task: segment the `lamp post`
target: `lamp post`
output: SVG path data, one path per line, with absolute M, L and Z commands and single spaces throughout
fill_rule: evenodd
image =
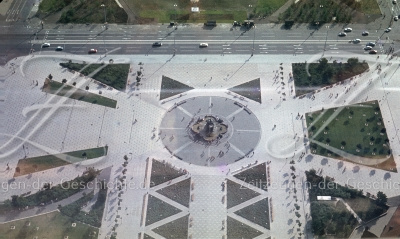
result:
M 254 25 L 253 39 L 253 45 L 252 52 L 251 56 L 253 56 L 255 49 L 255 27 Z
M 106 25 L 107 24 L 106 17 L 106 5 L 105 4 L 101 4 L 102 9 L 103 7 L 104 13 L 104 24 Z
M 251 5 L 249 5 L 249 9 L 251 10 L 253 6 Z M 248 14 L 248 20 L 250 20 L 250 14 Z
M 177 9 L 176 11 L 177 4 L 172 5 L 174 6 L 175 13 L 174 20 L 174 25 L 176 21 Z

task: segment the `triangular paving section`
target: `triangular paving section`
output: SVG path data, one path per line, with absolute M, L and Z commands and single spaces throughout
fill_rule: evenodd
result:
M 172 79 L 163 75 L 162 78 L 160 94 L 160 100 L 162 100 L 170 97 L 176 95 L 181 94 L 183 93 L 191 90 L 194 89 L 194 88 L 182 83 Z
M 151 195 L 149 195 L 148 200 L 146 216 L 146 226 L 154 223 L 181 212 L 181 210 L 176 208 L 173 206 Z
M 257 102 L 260 103 L 261 103 L 261 91 L 260 78 L 258 78 L 253 80 L 231 88 L 229 90 L 235 93 L 240 95 Z
M 259 201 L 255 203 L 241 209 L 235 212 L 234 213 L 254 223 L 267 229 L 270 229 L 270 225 L 269 208 L 268 198 Z
M 145 233 L 144 234 L 143 239 L 156 239 L 150 236 Z
M 241 184 L 236 183 L 230 180 L 227 180 L 227 208 L 230 208 L 240 204 L 255 197 L 260 195 L 259 193 L 252 190 L 246 187 Z
M 257 188 L 267 191 L 267 180 L 266 165 L 267 164 L 263 163 L 256 166 L 241 172 L 233 176 L 236 178 Z
M 153 187 L 181 176 L 186 174 L 183 171 L 181 172 L 177 170 L 171 165 L 167 163 L 163 163 L 153 159 L 152 161 L 152 165 L 150 183 L 150 187 Z
M 184 180 L 179 182 L 157 190 L 157 194 L 158 193 L 172 200 L 177 202 L 182 205 L 186 207 L 189 207 L 190 193 L 190 178 Z
M 154 229 L 152 230 L 156 233 L 162 236 L 167 239 L 184 239 L 188 238 L 188 219 L 189 215 L 182 217 L 171 222 L 165 224 Z
M 262 234 L 264 234 L 263 233 L 251 227 L 232 218 L 228 216 L 227 219 L 227 239 L 235 239 L 244 238 L 249 239 L 254 238 Z

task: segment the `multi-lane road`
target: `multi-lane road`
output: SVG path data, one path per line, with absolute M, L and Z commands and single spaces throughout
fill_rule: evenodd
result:
M 365 30 L 365 26 L 352 26 L 354 30 L 345 37 L 339 37 L 338 34 L 344 26 L 338 26 L 331 28 L 309 29 L 305 26 L 291 30 L 286 30 L 270 25 L 260 25 L 252 29 L 231 28 L 227 23 L 212 29 L 203 29 L 201 25 L 187 26 L 180 26 L 176 29 L 161 25 L 148 27 L 110 26 L 107 30 L 102 26 L 82 26 L 70 29 L 32 29 L 19 33 L 0 35 L 2 45 L 9 45 L 8 49 L 16 48 L 23 53 L 28 54 L 34 49 L 35 54 L 54 52 L 57 46 L 64 46 L 64 52 L 76 54 L 87 54 L 90 49 L 94 48 L 98 50 L 98 54 L 103 54 L 111 52 L 115 54 L 174 54 L 221 54 L 313 54 L 326 51 L 335 54 L 346 52 L 362 54 L 368 54 L 363 49 L 365 43 L 373 41 L 378 43 L 377 47 L 379 52 L 383 52 L 384 48 L 396 45 L 398 33 L 396 29 L 389 33 L 385 33 L 383 28 L 379 30 L 369 30 L 369 36 L 361 36 L 361 32 Z M 198 47 L 200 42 L 205 42 L 210 45 L 205 48 Z M 355 44 L 349 41 L 356 38 L 361 39 L 361 43 Z M 157 41 L 163 44 L 159 47 L 152 47 L 152 43 Z M 52 44 L 47 48 L 41 47 L 44 42 Z
M 367 42 L 373 41 L 378 43 L 376 47 L 378 54 L 383 54 L 390 46 L 397 50 L 398 40 L 400 40 L 400 30 L 394 26 L 392 31 L 388 33 L 383 32 L 387 26 L 375 24 L 343 25 L 344 24 L 325 25 L 318 29 L 309 28 L 306 24 L 295 26 L 290 30 L 286 30 L 275 24 L 258 24 L 256 28 L 248 29 L 237 27 L 233 27 L 229 24 L 220 24 L 214 28 L 204 28 L 201 24 L 185 25 L 179 25 L 176 29 L 167 25 L 140 26 L 116 25 L 111 25 L 106 28 L 101 25 L 44 25 L 43 29 L 39 22 L 31 21 L 27 18 L 20 21 L 7 21 L 7 19 L 15 19 L 10 12 L 5 20 L 0 22 L 0 61 L 3 65 L 6 60 L 19 55 L 51 53 L 49 54 L 62 54 L 66 52 L 76 54 L 87 54 L 90 49 L 97 49 L 99 54 L 250 54 L 286 54 L 290 55 L 305 54 L 320 54 L 327 52 L 334 54 L 342 54 L 346 52 L 353 54 L 368 54 L 363 48 Z M 16 10 L 20 6 L 20 11 L 27 12 L 26 16 L 30 16 L 29 10 L 34 0 L 22 5 L 16 0 L 10 8 Z M 344 27 L 352 27 L 353 31 L 348 33 L 346 37 L 339 37 L 338 33 L 342 31 Z M 152 47 L 152 42 L 163 42 L 161 47 Z M 355 44 L 349 41 L 356 38 L 361 39 L 361 43 Z M 54 51 L 58 45 L 64 47 L 64 51 L 60 52 Z M 203 41 L 210 45 L 205 48 L 198 47 Z M 360 36 L 365 29 L 370 32 L 369 36 Z M 44 42 L 52 44 L 47 48 L 41 47 Z

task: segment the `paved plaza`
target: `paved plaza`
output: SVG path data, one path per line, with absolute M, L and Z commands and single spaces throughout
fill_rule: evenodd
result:
M 110 182 L 118 181 L 122 174 L 124 158 L 127 154 L 126 187 L 120 192 L 116 187 L 111 188 L 108 196 L 99 238 L 110 236 L 114 228 L 119 238 L 141 238 L 145 234 L 155 238 L 162 238 L 154 229 L 175 221 L 189 221 L 187 232 L 189 238 L 227 238 L 228 230 L 227 223 L 228 217 L 254 229 L 260 235 L 254 238 L 312 238 L 310 223 L 310 203 L 307 192 L 301 186 L 306 181 L 304 171 L 314 168 L 324 176 L 333 177 L 338 184 L 358 187 L 360 182 L 367 183 L 377 182 L 387 185 L 394 185 L 398 180 L 397 173 L 374 169 L 367 166 L 311 154 L 305 119 L 297 116 L 318 110 L 375 100 L 379 103 L 396 165 L 400 164 L 400 142 L 398 133 L 400 116 L 399 97 L 399 62 L 397 58 L 390 61 L 385 56 L 359 55 L 358 59 L 367 61 L 371 70 L 342 83 L 299 99 L 294 96 L 294 83 L 291 77 L 291 62 L 314 62 L 322 56 L 318 55 L 306 55 L 290 56 L 285 55 L 251 56 L 242 55 L 126 56 L 89 56 L 40 54 L 17 58 L 0 67 L 0 166 L 1 182 L 6 184 L 12 180 L 24 186 L 15 190 L 2 188 L 1 200 L 9 199 L 13 195 L 40 190 L 32 185 L 34 181 L 59 183 L 63 180 L 70 180 L 83 173 L 87 167 L 103 168 L 112 167 Z M 14 171 L 19 159 L 97 147 L 108 145 L 107 156 L 14 178 Z M 115 63 L 130 63 L 132 70 L 127 81 L 127 89 L 123 92 L 103 87 L 91 78 L 63 69 L 58 63 L 70 60 L 91 63 L 108 62 L 112 58 Z M 90 92 L 97 94 L 102 90 L 102 95 L 118 101 L 115 109 L 45 93 L 40 89 L 49 73 L 57 81 L 67 80 L 67 85 L 76 82 L 76 87 L 83 89 L 88 86 Z M 148 225 L 144 223 L 150 195 L 178 209 L 179 213 Z M 191 133 L 194 125 L 209 116 L 214 116 L 213 127 L 228 127 L 217 140 L 211 141 L 197 140 Z M 185 174 L 154 187 L 150 185 L 152 159 L 165 163 Z M 233 175 L 265 162 L 269 190 L 258 189 L 250 182 L 237 179 Z M 187 179 L 191 180 L 189 208 L 156 191 Z M 227 207 L 227 179 L 257 193 L 257 195 L 231 208 Z M 266 201 L 269 224 L 268 229 L 234 213 L 255 204 L 260 205 Z M 158 99 L 163 75 L 194 88 L 189 91 L 162 100 Z M 227 90 L 258 78 L 260 79 L 261 98 L 260 103 Z M 390 198 L 400 194 L 399 188 L 380 187 L 363 190 L 372 194 L 382 191 Z M 297 217 L 293 208 L 293 188 L 296 184 L 301 216 Z M 341 62 L 347 62 L 346 53 L 330 55 L 327 51 L 323 57 Z M 297 175 L 294 186 L 289 175 L 292 159 L 295 163 Z M 140 86 L 136 86 L 136 72 L 142 68 L 143 75 Z M 211 127 L 211 123 L 203 122 L 203 126 Z M 381 64 L 381 72 L 375 69 Z M 331 99 L 330 94 L 339 96 Z M 297 226 L 296 219 L 303 225 Z

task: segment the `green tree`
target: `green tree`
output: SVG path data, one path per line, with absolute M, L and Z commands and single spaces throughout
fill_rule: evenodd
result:
M 387 202 L 387 198 L 386 194 L 382 193 L 384 192 L 379 191 L 377 194 L 377 199 L 376 201 L 378 205 L 385 205 Z
M 349 67 L 353 67 L 358 64 L 359 60 L 358 62 L 358 58 L 349 58 L 347 61 Z

